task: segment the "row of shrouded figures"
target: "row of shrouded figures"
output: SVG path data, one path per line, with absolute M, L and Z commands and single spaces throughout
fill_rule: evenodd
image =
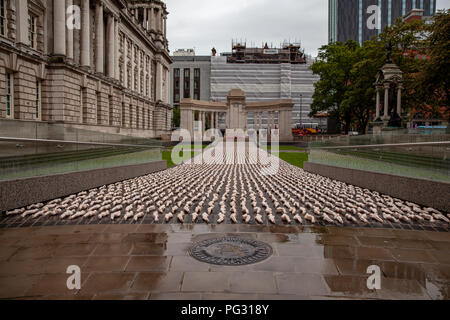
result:
M 266 165 L 256 163 L 247 157 L 241 164 L 185 164 L 160 172 L 82 192 L 67 197 L 6 212 L 8 216 L 19 215 L 24 218 L 38 219 L 44 217 L 53 217 L 61 219 L 105 219 L 125 221 L 147 219 L 154 223 L 196 223 L 299 224 L 313 224 L 320 223 L 340 225 L 351 224 L 362 226 L 372 223 L 398 223 L 413 224 L 417 223 L 448 224 L 450 216 L 431 208 L 424 208 L 416 204 L 405 201 L 309 173 L 281 161 L 275 175 L 264 174 Z

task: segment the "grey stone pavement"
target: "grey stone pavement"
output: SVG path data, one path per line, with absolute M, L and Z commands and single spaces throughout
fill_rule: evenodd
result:
M 9 228 L 0 230 L 0 299 L 166 299 L 170 300 L 185 299 L 201 300 L 206 299 L 246 300 L 305 299 L 450 299 L 450 237 L 448 233 L 386 229 L 323 227 L 239 225 L 173 225 L 98 225 Z M 202 263 L 189 256 L 188 251 L 193 242 L 230 234 L 240 237 L 251 238 L 266 242 L 273 247 L 273 256 L 257 264 L 245 266 L 218 266 Z M 67 290 L 66 283 L 68 276 L 65 271 L 70 264 L 81 267 L 81 289 L 73 291 Z M 382 268 L 381 290 L 369 290 L 366 285 L 368 277 L 367 268 L 371 264 Z

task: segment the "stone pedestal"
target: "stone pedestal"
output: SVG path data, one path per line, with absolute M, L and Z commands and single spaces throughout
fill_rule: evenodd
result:
M 387 123 L 383 121 L 377 121 L 372 123 L 373 129 L 373 133 L 374 135 L 378 135 L 382 133 L 382 128 L 386 126 Z

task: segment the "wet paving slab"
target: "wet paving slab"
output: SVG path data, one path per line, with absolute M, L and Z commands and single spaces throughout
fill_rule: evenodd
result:
M 450 298 L 450 234 L 422 231 L 358 228 L 277 226 L 273 228 L 256 226 L 236 225 L 209 226 L 205 225 L 88 225 L 48 227 L 11 228 L 0 230 L 0 299 L 98 299 L 102 300 L 119 299 L 213 300 L 217 299 L 258 300 L 349 299 L 430 299 L 442 300 Z M 189 255 L 190 246 L 200 241 L 230 236 L 265 242 L 273 248 L 272 256 L 259 263 L 242 266 L 224 266 L 207 264 L 196 260 Z M 68 290 L 66 283 L 69 275 L 65 272 L 70 264 L 81 268 L 81 290 Z M 368 266 L 378 266 L 381 271 L 381 290 L 368 289 Z

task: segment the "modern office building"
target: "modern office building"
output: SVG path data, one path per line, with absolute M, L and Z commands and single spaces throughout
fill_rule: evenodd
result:
M 381 33 L 384 28 L 393 24 L 399 18 L 401 18 L 414 9 L 420 9 L 424 10 L 424 16 L 433 16 L 436 11 L 436 0 L 329 0 L 329 42 L 337 41 L 342 42 L 349 40 L 354 40 L 362 44 L 364 42 Z M 380 28 L 377 27 L 375 18 L 378 18 Z
M 169 102 L 169 67 L 171 63 L 166 35 L 167 10 L 165 4 L 158 0 L 142 0 L 134 1 L 112 0 L 0 0 L 0 118 L 5 119 L 62 124 L 66 127 L 151 138 L 161 136 L 170 132 L 172 111 Z M 66 24 L 71 15 L 70 6 L 75 14 L 79 13 L 79 23 L 75 23 L 69 28 Z
M 280 49 L 270 48 L 248 48 L 243 44 L 237 44 L 233 46 L 233 53 L 217 56 L 172 57 L 174 62 L 171 68 L 171 100 L 174 106 L 178 105 L 182 98 L 190 98 L 197 100 L 220 102 L 227 102 L 227 97 L 229 90 L 238 89 L 245 91 L 247 102 L 264 102 L 285 99 L 292 99 L 294 103 L 291 121 L 293 126 L 301 123 L 305 125 L 323 125 L 324 121 L 309 117 L 314 89 L 314 83 L 319 79 L 311 71 L 310 66 L 313 61 L 303 53 L 298 45 L 287 46 Z M 248 128 L 252 128 L 258 121 L 251 112 L 247 118 Z M 267 126 L 270 116 L 265 112 L 262 116 L 263 127 Z M 225 117 L 219 117 L 219 124 L 222 130 L 225 124 Z

